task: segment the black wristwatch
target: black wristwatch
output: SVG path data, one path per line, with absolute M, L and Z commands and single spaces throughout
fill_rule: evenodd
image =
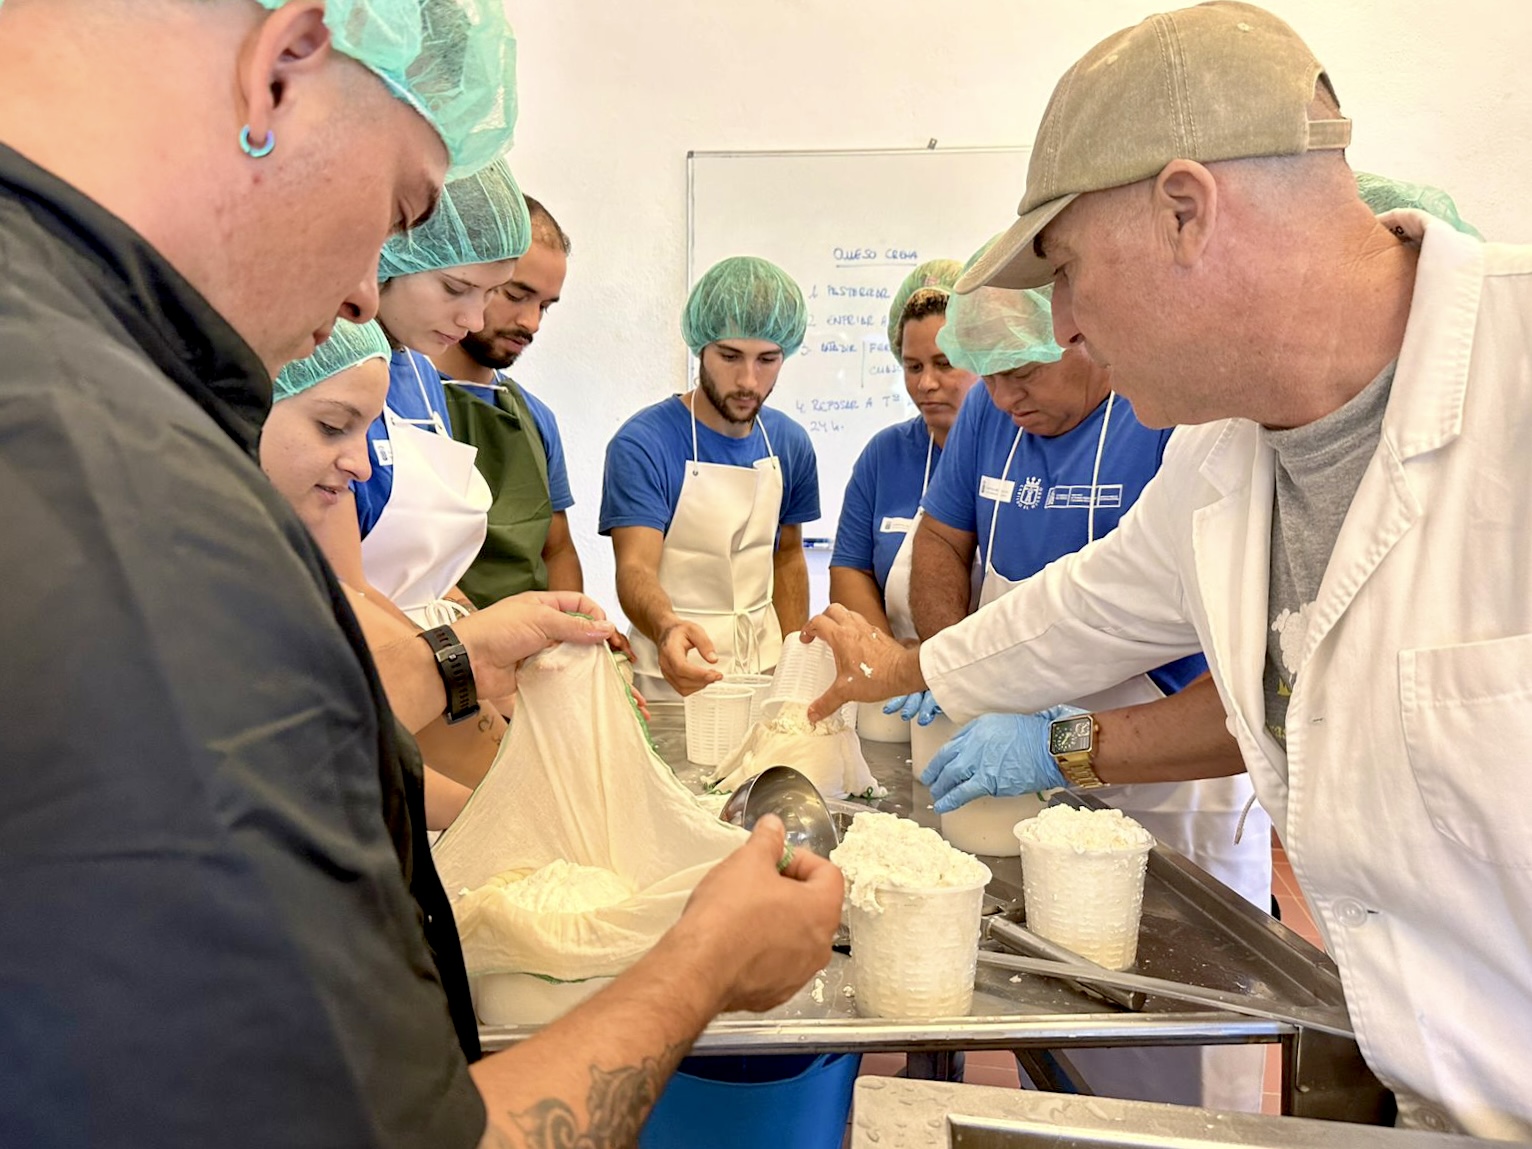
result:
M 449 724 L 455 724 L 477 715 L 480 710 L 474 676 L 466 649 L 450 626 L 441 626 L 421 631 L 421 636 L 433 650 L 448 702 L 443 715 Z

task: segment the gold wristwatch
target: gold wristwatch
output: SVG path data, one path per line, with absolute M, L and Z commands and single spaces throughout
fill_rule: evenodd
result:
M 1085 713 L 1051 721 L 1049 729 L 1048 748 L 1070 788 L 1093 789 L 1106 785 L 1094 770 L 1093 761 L 1099 729 L 1093 714 Z

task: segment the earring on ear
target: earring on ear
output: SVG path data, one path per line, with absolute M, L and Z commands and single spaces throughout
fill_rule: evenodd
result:
M 239 144 L 242 151 L 251 158 L 256 159 L 264 158 L 273 151 L 276 143 L 274 133 L 268 129 L 262 143 L 258 146 L 253 144 L 250 137 L 250 127 L 247 123 L 242 129 L 239 136 Z

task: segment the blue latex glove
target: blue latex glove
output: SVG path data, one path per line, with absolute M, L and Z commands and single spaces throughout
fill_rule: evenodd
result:
M 931 789 L 936 813 L 948 813 L 981 796 L 1014 796 L 1068 785 L 1048 750 L 1049 724 L 1054 720 L 1086 712 L 1071 706 L 1056 706 L 1040 713 L 1023 715 L 1001 714 L 984 715 L 966 725 L 935 753 L 919 780 Z
M 883 713 L 892 715 L 897 711 L 902 719 L 906 721 L 916 720 L 920 726 L 927 726 L 943 711 L 929 690 L 896 697 L 888 701 L 884 706 Z

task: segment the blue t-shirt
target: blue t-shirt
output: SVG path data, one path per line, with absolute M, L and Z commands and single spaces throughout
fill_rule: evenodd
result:
M 394 352 L 390 362 L 390 379 L 386 405 L 399 418 L 414 421 L 414 425 L 426 430 L 434 411 L 450 436 L 451 426 L 441 376 L 429 359 L 415 351 L 403 349 Z M 372 472 L 366 483 L 353 483 L 361 534 L 364 538 L 377 523 L 392 493 L 394 475 L 391 439 L 384 418 L 380 416 L 367 431 L 368 449 Z
M 549 492 L 553 513 L 565 511 L 574 504 L 568 477 L 566 458 L 556 418 L 552 410 L 523 386 L 518 384 L 544 448 L 548 478 Z M 454 379 L 455 383 L 491 405 L 496 405 L 495 393 L 491 388 Z
M 830 566 L 872 572 L 880 589 L 885 589 L 890 569 L 905 536 L 905 527 L 920 507 L 929 446 L 932 481 L 943 450 L 933 443 L 923 417 L 918 415 L 908 421 L 885 428 L 873 436 L 855 462 L 845 493 Z
M 678 396 L 671 396 L 635 414 L 621 426 L 607 447 L 599 530 L 605 536 L 618 527 L 643 526 L 667 532 L 684 481 L 686 464 L 692 457 L 692 416 Z M 780 525 L 792 525 L 815 521 L 820 515 L 816 457 L 806 430 L 784 413 L 768 407 L 761 410 L 749 435 L 736 440 L 697 422 L 696 431 L 700 462 L 748 467 L 767 455 L 765 436 L 769 436 L 771 449 L 779 457 L 784 487 Z
M 934 476 L 923 504 L 926 514 L 953 528 L 976 534 L 981 562 L 990 561 L 998 573 L 1014 582 L 1031 576 L 1051 562 L 1088 545 L 1092 477 L 1108 404 L 1104 400 L 1075 429 L 1051 439 L 1024 432 L 1007 473 L 1005 464 L 1018 432 L 1013 420 L 992 403 L 987 388 L 977 385 L 968 394 L 947 440 L 944 464 Z M 1112 402 L 1096 485 L 1094 535 L 1098 539 L 1113 529 L 1157 471 L 1172 431 L 1146 428 L 1137 419 L 1128 400 L 1118 395 Z M 1206 670 L 1205 658 L 1196 654 L 1150 673 L 1166 692 L 1176 692 Z M 988 554 L 992 514 L 996 516 L 993 557 Z

